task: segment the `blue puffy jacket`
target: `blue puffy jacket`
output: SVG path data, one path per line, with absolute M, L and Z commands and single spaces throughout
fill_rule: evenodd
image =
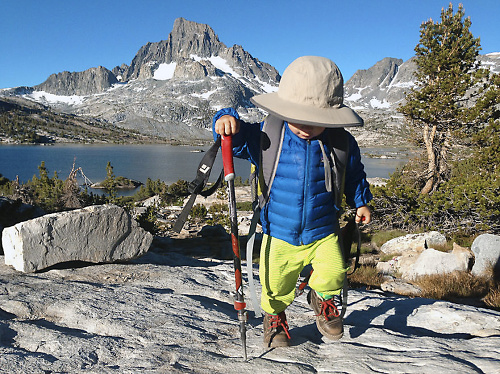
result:
M 276 173 L 267 204 L 262 210 L 260 216 L 263 232 L 268 235 L 285 241 L 293 245 L 309 244 L 336 232 L 339 226 L 337 217 L 338 209 L 335 205 L 333 193 L 326 190 L 323 162 L 323 154 L 320 143 L 316 140 L 309 141 L 301 139 L 286 126 L 282 149 Z M 345 180 L 345 189 L 346 201 L 351 207 L 355 208 L 368 204 L 372 197 L 361 160 L 360 151 L 355 139 L 349 133 L 349 154 Z M 251 124 L 241 121 L 240 133 L 233 135 L 233 152 L 236 157 L 247 159 L 258 166 L 260 150 L 260 135 L 262 124 Z M 240 118 L 233 108 L 227 108 L 218 112 L 214 118 L 213 125 L 223 115 L 228 114 Z

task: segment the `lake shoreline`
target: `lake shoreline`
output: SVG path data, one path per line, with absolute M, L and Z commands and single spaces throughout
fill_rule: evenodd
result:
M 159 180 L 169 184 L 175 183 L 179 180 L 192 181 L 196 176 L 196 171 L 198 166 L 209 146 L 191 145 L 141 144 L 126 145 L 105 144 L 70 144 L 66 143 L 47 146 L 19 145 L 0 145 L 0 174 L 12 181 L 18 176 L 21 183 L 25 183 L 32 178 L 39 175 L 38 169 L 43 161 L 50 177 L 55 173 L 63 180 L 70 174 L 74 163 L 76 168 L 81 168 L 84 178 L 80 173 L 77 177 L 80 185 L 85 184 L 89 185 L 106 180 L 106 166 L 109 161 L 113 169 L 114 175 L 132 179 L 145 184 L 149 178 L 154 181 Z M 401 147 L 382 148 L 373 148 L 361 148 L 362 158 L 368 178 L 386 178 L 408 159 L 410 151 Z M 236 174 L 247 180 L 250 174 L 250 164 L 247 160 L 235 159 Z M 222 168 L 222 164 L 219 151 L 210 180 L 214 182 Z M 382 155 L 387 154 L 392 157 L 370 157 L 374 155 Z

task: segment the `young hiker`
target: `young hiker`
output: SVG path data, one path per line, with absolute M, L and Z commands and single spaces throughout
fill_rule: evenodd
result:
M 221 109 L 214 118 L 214 137 L 221 135 L 232 135 L 234 156 L 251 160 L 254 165 L 259 165 L 262 149 L 274 146 L 260 140 L 264 123 L 282 127 L 282 141 L 273 147 L 280 147 L 279 159 L 265 205 L 261 210 L 260 219 L 264 235 L 261 248 L 259 275 L 262 286 L 261 306 L 264 311 L 264 344 L 270 347 L 287 346 L 291 343 L 285 311 L 294 299 L 296 282 L 303 268 L 310 263 L 314 268 L 308 284 L 312 289 L 307 298 L 315 313 L 318 329 L 328 339 L 340 339 L 343 335 L 343 324 L 341 314 L 341 294 L 347 269 L 340 246 L 338 214 L 340 207 L 335 204 L 335 192 L 331 185 L 344 175 L 334 175 L 336 156 L 330 157 L 329 143 L 336 128 L 362 125 L 363 121 L 355 112 L 343 104 L 343 79 L 340 71 L 332 61 L 326 58 L 313 56 L 303 56 L 292 62 L 283 73 L 277 92 L 252 97 L 252 102 L 270 114 L 262 124 L 251 124 L 240 120 L 237 112 L 231 108 Z M 345 195 L 347 203 L 356 209 L 356 222 L 370 223 L 371 214 L 367 204 L 372 198 L 357 143 L 352 135 L 341 129 L 346 134 L 344 143 L 348 148 L 347 164 L 345 168 Z

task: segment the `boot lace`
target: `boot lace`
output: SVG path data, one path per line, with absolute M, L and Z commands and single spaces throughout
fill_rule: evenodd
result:
M 289 339 L 291 339 L 289 332 L 289 326 L 287 322 L 286 317 L 283 312 L 277 315 L 270 315 L 270 319 L 269 321 L 270 325 L 270 329 L 277 329 L 277 330 L 281 327 L 284 331 L 288 338 Z
M 334 298 L 330 298 L 332 299 L 324 300 L 320 301 L 321 305 L 320 313 L 315 316 L 323 315 L 328 322 L 331 318 L 339 317 L 340 313 L 337 307 L 334 302 Z

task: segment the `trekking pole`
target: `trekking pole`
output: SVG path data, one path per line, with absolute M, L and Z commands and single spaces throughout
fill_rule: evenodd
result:
M 236 290 L 234 302 L 234 307 L 238 313 L 238 319 L 240 323 L 240 331 L 244 354 L 244 359 L 247 360 L 246 339 L 246 323 L 247 319 L 246 304 L 244 300 L 242 280 L 241 261 L 239 243 L 238 228 L 236 210 L 236 205 L 234 183 L 235 174 L 234 169 L 232 143 L 232 136 L 222 136 L 222 141 L 221 145 L 224 171 L 224 177 L 227 184 L 229 199 L 229 209 L 231 225 L 231 237 L 235 275 Z

